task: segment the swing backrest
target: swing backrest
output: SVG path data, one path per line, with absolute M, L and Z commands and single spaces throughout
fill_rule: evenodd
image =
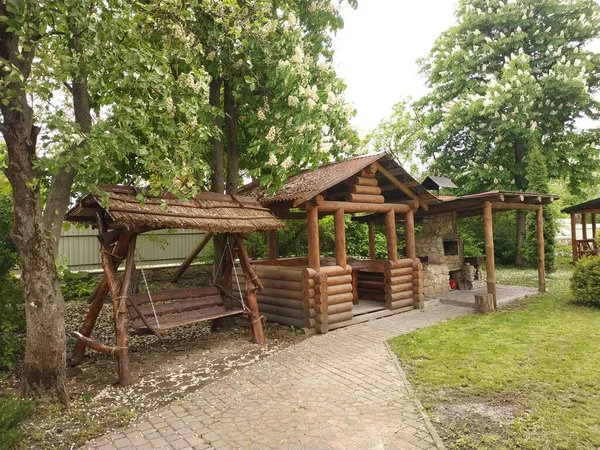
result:
M 223 299 L 217 286 L 206 288 L 197 288 L 170 290 L 153 293 L 143 293 L 131 295 L 128 299 L 130 303 L 134 302 L 138 305 L 139 309 L 150 325 L 160 330 L 164 330 L 175 327 L 233 315 L 242 314 L 243 310 L 226 310 L 223 303 Z M 148 330 L 136 311 L 130 304 L 129 313 L 134 330 L 141 332 Z

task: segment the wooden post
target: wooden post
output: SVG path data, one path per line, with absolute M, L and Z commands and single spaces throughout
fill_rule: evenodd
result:
M 175 284 L 196 258 L 198 255 L 210 241 L 214 234 L 209 232 L 205 234 L 203 238 L 200 242 L 192 251 L 180 266 L 178 269 L 171 282 Z
M 545 267 L 545 259 L 544 236 L 544 229 L 543 210 L 543 206 L 539 206 L 537 213 L 537 245 L 538 267 L 538 282 L 539 292 L 546 292 Z
M 415 230 L 414 217 L 414 213 L 411 209 L 411 211 L 407 212 L 405 216 L 405 228 L 406 250 L 406 257 L 415 261 L 416 257 Z
M 346 248 L 345 229 L 345 225 L 344 210 L 340 209 L 334 213 L 334 224 L 335 242 L 336 260 L 336 264 L 344 268 L 346 267 Z
M 596 213 L 592 213 L 591 215 L 592 229 L 592 239 L 596 240 Z
M 587 239 L 587 231 L 586 214 L 582 212 L 581 217 L 582 235 L 582 239 L 585 240 Z
M 369 239 L 369 258 L 373 260 L 377 259 L 376 258 L 375 247 L 375 226 L 374 222 L 370 221 L 369 223 L 368 221 Z
M 85 337 L 90 337 L 109 291 L 109 287 L 106 276 L 103 276 L 97 287 L 88 301 L 90 307 L 79 333 Z M 128 246 L 133 234 L 129 232 L 121 234 L 118 242 L 113 251 L 113 262 L 115 269 L 119 267 L 124 258 Z M 78 339 L 75 343 L 69 365 L 74 367 L 80 364 L 85 358 L 86 340 Z
M 278 234 L 277 230 L 270 230 L 267 232 L 268 248 L 268 260 L 274 260 L 278 259 Z
M 494 309 L 497 309 L 498 305 L 497 300 L 496 285 L 495 262 L 493 234 L 492 204 L 487 200 L 484 204 L 483 214 L 484 224 L 485 246 L 486 259 L 487 285 L 487 292 L 493 296 L 493 301 Z
M 577 237 L 576 230 L 576 216 L 573 212 L 570 216 L 571 218 L 571 229 L 572 251 L 572 257 L 574 263 L 578 260 Z
M 385 221 L 386 219 L 386 227 L 387 249 L 387 254 L 388 260 L 394 261 L 398 261 L 397 248 L 396 223 L 395 220 L 395 211 L 391 210 L 386 213 Z
M 265 344 L 265 339 L 262 322 L 262 318 L 259 311 L 257 297 L 256 293 L 257 289 L 255 285 L 251 282 L 247 280 L 246 285 L 246 305 L 251 313 L 248 318 L 250 324 L 252 339 L 256 344 Z
M 308 264 L 310 268 L 318 271 L 320 268 L 320 254 L 319 235 L 318 214 L 318 210 L 315 206 L 311 208 L 307 209 L 307 221 L 308 243 Z

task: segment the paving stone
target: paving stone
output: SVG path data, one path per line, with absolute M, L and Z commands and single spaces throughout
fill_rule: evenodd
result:
M 424 416 L 422 406 L 417 402 L 402 370 L 385 345 L 386 339 L 468 313 L 468 309 L 447 305 L 437 305 L 421 311 L 417 310 L 315 336 L 217 381 L 181 401 L 139 420 L 123 433 L 114 433 L 89 443 L 86 448 L 96 450 L 131 446 L 137 450 L 150 448 L 241 449 L 279 449 L 286 448 L 331 449 L 435 449 L 437 435 Z

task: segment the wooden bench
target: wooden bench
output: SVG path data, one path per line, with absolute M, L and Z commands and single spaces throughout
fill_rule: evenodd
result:
M 154 334 L 156 329 L 159 333 L 175 327 L 225 317 L 243 314 L 243 309 L 227 310 L 224 305 L 220 291 L 216 286 L 206 288 L 197 288 L 170 290 L 153 293 L 149 296 L 148 294 L 135 294 L 128 297 L 129 314 L 133 329 L 131 334 Z M 146 320 L 146 324 L 140 317 L 140 313 Z

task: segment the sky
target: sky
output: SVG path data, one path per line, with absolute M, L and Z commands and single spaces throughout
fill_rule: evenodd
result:
M 439 34 L 454 24 L 454 11 L 457 0 L 359 0 L 359 7 L 355 10 L 345 5 L 342 10 L 345 26 L 334 39 L 334 65 L 338 73 L 347 83 L 346 98 L 358 111 L 352 122 L 362 134 L 368 132 L 391 113 L 391 107 L 404 97 L 411 96 L 416 99 L 425 93 L 424 79 L 418 72 L 417 59 L 426 56 Z

